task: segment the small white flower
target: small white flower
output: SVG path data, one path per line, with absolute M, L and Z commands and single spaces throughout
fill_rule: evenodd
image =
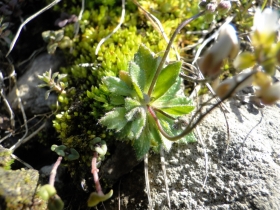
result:
M 279 27 L 278 18 L 279 20 L 278 13 L 270 8 L 266 8 L 262 13 L 260 9 L 257 9 L 255 14 L 254 17 L 254 21 L 253 30 L 256 31 L 257 31 L 262 34 L 262 33 L 269 34 L 275 33 L 278 29 Z
M 222 27 L 219 34 L 217 41 L 205 54 L 200 61 L 199 64 L 200 69 L 204 76 L 208 76 L 215 77 L 219 73 L 223 60 L 228 57 L 232 59 L 235 58 L 239 50 L 239 44 L 235 29 L 232 25 L 228 24 Z

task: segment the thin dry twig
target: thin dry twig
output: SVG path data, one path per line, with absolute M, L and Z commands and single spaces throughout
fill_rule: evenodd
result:
M 15 119 L 14 121 L 15 116 L 13 111 L 10 106 L 8 101 L 5 95 L 3 87 L 4 87 L 4 79 L 5 79 L 0 71 L 0 96 L 2 97 L 5 104 L 10 114 L 10 120 L 12 129 L 14 128 L 15 124 Z M 3 140 L 0 140 L 0 144 L 1 142 Z
M 167 43 L 169 43 L 169 39 L 168 38 L 160 21 L 153 15 L 144 9 L 138 2 L 139 1 L 133 0 L 133 3 L 139 7 L 137 8 L 140 8 L 144 13 L 147 18 L 148 19 L 150 20 L 155 29 L 159 31 L 162 35 L 166 42 Z M 180 60 L 180 56 L 178 52 L 174 46 L 173 45 L 171 46 L 174 51 L 176 55 L 177 60 Z M 167 61 L 168 63 L 168 58 Z
M 27 120 L 24 108 L 20 97 L 19 96 L 18 92 L 18 88 L 16 88 L 16 93 L 20 107 L 24 121 L 25 129 L 25 133 L 22 137 L 22 138 L 19 139 L 16 144 L 15 144 L 9 149 L 13 151 L 20 146 L 27 135 L 28 133 L 28 129 Z
M 162 147 L 160 149 L 160 155 L 161 165 L 164 177 L 165 185 L 166 193 L 167 201 L 169 209 L 171 208 L 170 197 L 169 192 L 168 181 L 166 172 L 166 168 L 165 166 L 166 164 L 164 155 L 164 151 Z
M 11 153 L 11 157 L 16 160 L 18 161 L 27 167 L 27 168 L 32 169 L 34 168 L 29 164 L 17 157 L 16 155 L 12 154 Z
M 46 126 L 46 122 L 44 122 L 40 127 L 31 134 L 25 138 L 20 141 L 20 143 L 18 140 L 18 143 L 14 145 L 13 151 L 15 150 L 20 146 L 24 144 L 35 136 Z
M 78 18 L 79 21 L 75 22 L 74 27 L 74 36 L 75 38 L 78 34 L 79 30 L 79 26 L 80 26 L 79 22 L 82 18 L 83 13 L 85 9 L 85 0 L 82 0 L 81 3 L 81 8 Z
M 150 186 L 149 182 L 148 167 L 148 155 L 147 152 L 144 156 L 144 168 L 145 180 L 147 193 L 148 199 L 149 210 L 152 210 L 153 208 L 153 206 L 151 196 Z
M 124 22 L 125 14 L 125 0 L 122 0 L 122 12 L 119 24 L 117 25 L 111 33 L 104 38 L 101 39 L 96 48 L 95 55 L 97 55 L 99 51 L 102 44 L 107 40 L 115 33 L 117 32 L 123 23 Z
M 37 17 L 39 15 L 52 7 L 61 1 L 62 0 L 54 0 L 54 1 L 34 14 L 27 18 L 20 26 L 15 36 L 14 37 L 13 41 L 11 42 L 9 50 L 7 54 L 6 53 L 6 57 L 8 57 L 10 53 L 13 49 L 16 42 L 23 27 L 29 22 L 33 19 Z

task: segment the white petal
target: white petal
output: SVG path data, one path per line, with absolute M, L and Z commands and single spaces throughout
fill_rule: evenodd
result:
M 253 30 L 256 30 L 260 32 L 260 33 L 264 33 L 269 34 L 273 33 L 278 30 L 279 27 L 278 18 L 279 20 L 278 13 L 270 8 L 266 8 L 262 13 L 260 9 L 257 9 L 254 18 L 254 23 Z

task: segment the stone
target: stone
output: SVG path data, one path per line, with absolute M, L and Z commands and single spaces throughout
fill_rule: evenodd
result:
M 57 100 L 57 96 L 52 92 L 47 100 L 45 100 L 45 93 L 48 88 L 39 88 L 38 85 L 45 83 L 43 81 L 39 80 L 37 76 L 42 74 L 52 69 L 52 73 L 56 72 L 63 62 L 64 60 L 61 55 L 56 55 L 42 54 L 33 61 L 30 66 L 24 74 L 19 78 L 17 82 L 17 86 L 19 91 L 18 96 L 20 97 L 24 107 L 26 114 L 31 116 L 35 114 L 39 114 L 44 113 L 51 111 L 50 107 L 55 104 Z M 18 100 L 16 94 L 16 88 L 15 85 L 9 94 L 8 94 L 7 98 L 13 111 L 20 111 Z

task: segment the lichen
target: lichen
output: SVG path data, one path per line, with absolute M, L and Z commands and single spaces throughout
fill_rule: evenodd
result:
M 37 197 L 36 196 L 37 184 L 39 176 L 38 171 L 30 169 L 28 170 L 20 169 L 22 170 L 5 170 L 0 167 L 0 177 L 3 177 L 0 181 L 0 198 L 1 200 L 0 209 L 14 210 L 23 209 L 28 209 L 41 210 L 46 209 L 46 203 Z
M 11 153 L 13 152 L 9 150 L 4 148 L 0 147 L 0 168 L 2 168 L 6 170 L 9 170 L 11 167 L 11 165 L 14 161 L 15 160 L 11 158 Z

